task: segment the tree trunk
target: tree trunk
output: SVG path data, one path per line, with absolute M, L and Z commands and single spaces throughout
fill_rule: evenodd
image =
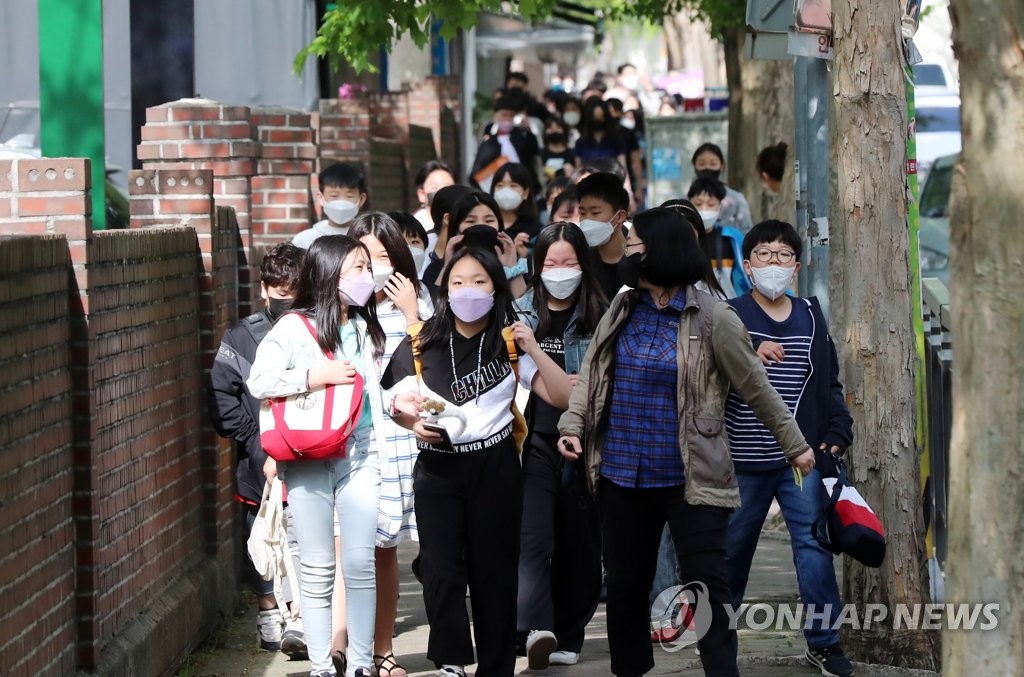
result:
M 685 69 L 685 53 L 684 49 L 686 38 L 684 28 L 681 24 L 682 16 L 679 12 L 675 14 L 667 14 L 663 19 L 663 26 L 667 56 L 667 66 L 669 71 Z
M 729 91 L 728 122 L 727 172 L 730 182 L 734 181 L 733 176 L 740 180 L 741 164 L 740 158 L 746 145 L 753 143 L 750 129 L 744 124 L 745 94 L 743 89 L 742 54 L 744 35 L 743 30 L 735 26 L 722 29 L 722 41 L 725 59 L 727 86 Z
M 830 283 L 833 333 L 839 347 L 849 407 L 855 422 L 855 443 L 849 455 L 855 481 L 865 498 L 881 517 L 888 535 L 888 552 L 880 569 L 869 569 L 845 558 L 844 601 L 863 609 L 868 602 L 888 606 L 887 620 L 868 629 L 844 633 L 844 645 L 859 660 L 900 666 L 936 669 L 937 632 L 892 628 L 896 605 L 927 603 L 928 588 L 916 423 L 914 366 L 915 342 L 912 327 L 913 308 L 910 283 L 906 159 L 907 110 L 903 76 L 899 4 L 869 0 L 834 0 L 833 102 L 830 112 L 832 174 Z
M 954 357 L 953 426 L 950 452 L 949 553 L 946 565 L 946 603 L 999 603 L 994 630 L 945 631 L 944 662 L 946 674 L 1024 675 L 1024 607 L 1020 604 L 1024 596 L 1024 472 L 1021 464 L 1024 441 L 1024 362 L 1019 355 L 1024 333 L 1024 239 L 1020 235 L 1020 211 L 1024 198 L 1020 177 L 1020 160 L 1024 155 L 1021 113 L 1024 108 L 1024 19 L 1019 0 L 998 0 L 982 3 L 954 0 L 950 9 L 961 78 L 963 154 L 955 170 L 951 211 L 951 296 Z
M 769 217 L 793 223 L 795 218 L 795 200 L 793 189 L 776 196 L 764 189 L 756 168 L 757 155 L 762 148 L 784 141 L 789 145 L 788 169 L 795 155 L 794 130 L 793 69 L 792 60 L 742 60 L 741 79 L 743 101 L 739 137 L 745 140 L 741 147 L 733 149 L 730 145 L 729 170 L 729 185 L 744 194 L 750 205 L 754 224 Z

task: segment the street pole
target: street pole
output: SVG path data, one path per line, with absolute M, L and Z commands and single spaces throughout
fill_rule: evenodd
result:
M 796 225 L 804 245 L 801 273 L 799 277 L 799 292 L 802 297 L 817 296 L 827 319 L 829 312 L 829 250 L 828 246 L 829 174 L 828 87 L 827 61 L 817 58 L 799 56 L 794 58 L 794 99 L 796 152 L 795 173 L 797 194 Z

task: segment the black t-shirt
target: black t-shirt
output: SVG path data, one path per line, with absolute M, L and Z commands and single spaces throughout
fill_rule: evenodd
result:
M 558 311 L 549 310 L 550 317 L 549 330 L 544 334 L 536 337 L 541 348 L 560 368 L 565 369 L 565 362 L 563 338 L 574 310 L 571 306 L 569 309 Z M 558 434 L 557 422 L 564 411 L 551 405 L 535 394 L 531 393 L 528 406 L 530 430 L 541 433 L 552 434 Z
M 599 282 L 605 293 L 607 299 L 611 300 L 615 297 L 624 284 L 618 269 L 617 263 L 607 263 L 600 259 L 599 254 L 596 249 L 593 252 L 597 266 L 596 271 Z
M 505 229 L 506 234 L 513 239 L 521 232 L 526 232 L 531 239 L 535 238 L 541 229 L 541 225 L 539 219 L 533 218 L 518 218 L 515 223 Z
M 541 151 L 541 157 L 545 176 L 549 179 L 555 177 L 559 177 L 566 176 L 564 169 L 566 163 L 578 166 L 577 155 L 568 147 L 559 152 L 552 151 L 545 147 Z

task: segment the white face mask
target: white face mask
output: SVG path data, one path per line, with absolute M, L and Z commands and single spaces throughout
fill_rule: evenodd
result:
M 540 276 L 542 283 L 547 292 L 556 299 L 563 300 L 571 296 L 579 287 L 582 281 L 582 271 L 571 268 L 553 268 L 543 271 Z
M 626 129 L 632 130 L 636 128 L 636 123 L 635 119 L 627 117 L 623 117 L 620 122 L 621 126 Z
M 708 211 L 701 210 L 697 213 L 700 215 L 706 230 L 711 230 L 715 225 L 719 217 L 720 210 Z
M 510 187 L 496 189 L 493 196 L 500 209 L 504 211 L 514 211 L 521 205 L 524 199 L 520 192 Z
M 764 267 L 751 267 L 753 283 L 757 290 L 764 295 L 774 301 L 786 293 L 790 286 L 795 272 L 795 267 L 786 267 L 775 265 Z
M 584 234 L 589 247 L 598 247 L 608 242 L 614 231 L 614 226 L 609 222 L 590 219 L 583 219 L 579 225 Z
M 392 266 L 383 264 L 378 264 L 373 267 L 374 292 L 379 292 L 383 290 L 387 282 L 394 273 L 394 269 Z
M 578 125 L 581 118 L 580 113 L 574 111 L 570 111 L 565 113 L 563 117 L 564 121 L 569 125 L 574 127 Z
M 426 252 L 424 248 L 410 246 L 409 248 L 413 259 L 416 271 L 420 271 L 426 258 Z
M 331 222 L 337 225 L 345 225 L 350 223 L 357 216 L 359 209 L 358 205 L 347 200 L 339 199 L 326 202 L 323 207 L 323 212 Z
M 637 89 L 639 82 L 639 77 L 636 75 L 625 75 L 621 77 L 621 85 L 626 89 L 633 91 Z

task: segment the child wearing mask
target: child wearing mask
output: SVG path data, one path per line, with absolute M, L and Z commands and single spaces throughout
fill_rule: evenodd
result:
M 624 285 L 617 263 L 623 258 L 626 237 L 623 224 L 626 220 L 630 199 L 621 179 L 612 173 L 598 172 L 579 181 L 576 188 L 576 196 L 579 203 L 580 227 L 589 245 L 598 257 L 597 275 L 606 298 L 613 298 Z
M 546 180 L 550 181 L 556 178 L 570 176 L 575 171 L 578 161 L 575 152 L 570 148 L 569 127 L 566 122 L 556 117 L 552 117 L 545 123 L 544 138 L 544 146 L 541 151 L 541 159 Z
M 519 571 L 518 624 L 519 641 L 532 669 L 577 664 L 582 650 L 585 628 L 591 619 L 599 601 L 602 578 L 599 519 L 578 464 L 563 460 L 556 448 L 558 419 L 564 410 L 532 394 L 525 411 L 530 434 L 523 456 L 524 491 Z M 533 328 L 537 344 L 567 375 L 569 382 L 574 384 L 593 333 L 608 304 L 594 271 L 594 260 L 581 230 L 574 223 L 554 222 L 540 232 L 533 255 L 533 286 L 517 304 L 525 322 Z
M 427 656 L 439 669 L 438 675 L 466 677 L 464 666 L 474 662 L 474 645 L 464 596 L 469 585 L 479 675 L 512 677 L 515 663 L 517 568 L 522 500 L 522 475 L 511 409 L 518 385 L 503 331 L 517 319 L 508 282 L 496 254 L 471 245 L 459 250 L 445 268 L 434 316 L 398 347 L 382 378 L 393 421 L 417 434 L 419 453 L 414 474 L 415 508 L 420 540 L 420 567 L 426 611 L 430 627 Z M 564 373 L 525 334 L 530 330 L 520 323 L 515 326 L 528 353 L 518 357 L 520 380 L 527 374 L 537 374 L 530 384 L 542 397 L 564 405 L 569 393 Z
M 752 218 L 748 202 L 743 194 L 727 186 L 722 179 L 725 162 L 723 153 L 720 147 L 712 143 L 703 143 L 694 153 L 691 161 L 698 178 L 711 178 L 721 182 L 726 192 L 726 196 L 722 199 L 721 213 L 720 217 L 723 225 L 735 228 L 742 234 L 748 232 L 752 226 Z
M 726 194 L 725 187 L 716 179 L 705 177 L 699 177 L 691 183 L 688 192 L 688 197 L 693 206 L 697 209 L 703 222 L 705 233 L 704 245 L 706 254 L 711 263 L 719 283 L 727 298 L 731 298 L 745 293 L 751 289 L 750 279 L 742 266 L 737 263 L 742 261 L 741 254 L 742 234 L 735 228 L 724 224 L 721 218 L 721 206 Z
M 352 222 L 366 203 L 368 197 L 365 176 L 361 169 L 353 165 L 345 163 L 335 163 L 319 173 L 319 190 L 316 195 L 316 203 L 321 208 L 324 218 L 308 229 L 297 234 L 292 241 L 295 246 L 306 249 L 318 238 L 325 235 L 346 235 Z

